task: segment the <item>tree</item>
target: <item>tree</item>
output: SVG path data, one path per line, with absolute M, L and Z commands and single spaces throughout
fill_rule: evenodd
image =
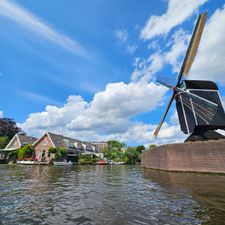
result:
M 9 138 L 10 140 L 16 133 L 25 134 L 21 128 L 19 128 L 14 120 L 9 118 L 0 118 L 0 136 L 5 136 Z
M 0 149 L 4 149 L 8 143 L 9 142 L 9 138 L 5 136 L 0 136 Z
M 108 143 L 107 144 L 110 150 L 115 149 L 121 150 L 123 148 L 127 146 L 125 144 L 120 142 L 116 140 L 110 140 L 106 142 Z
M 137 151 L 135 147 L 128 147 L 127 152 L 126 150 L 126 155 L 127 159 L 126 163 L 132 164 L 139 163 L 140 161 L 140 157 L 141 155 L 139 151 Z
M 144 149 L 145 151 L 145 147 L 142 145 L 139 146 L 137 146 L 136 149 L 140 154 Z
M 56 151 L 55 155 L 56 153 L 55 157 L 56 161 L 66 160 L 64 159 L 66 159 L 68 154 L 68 150 L 64 148 L 58 148 L 60 149 L 56 149 Z

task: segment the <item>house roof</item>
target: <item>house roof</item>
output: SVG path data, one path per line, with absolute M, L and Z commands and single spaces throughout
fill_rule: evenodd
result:
M 21 144 L 21 145 L 28 144 L 33 144 L 37 139 L 37 138 L 29 136 L 18 134 L 18 138 Z
M 63 136 L 64 135 L 53 134 L 55 133 L 48 132 L 48 134 L 51 140 L 55 146 L 56 148 L 60 148 L 64 147 L 67 148 L 68 146 L 66 142 L 66 140 L 72 142 L 72 143 L 76 142 L 80 142 L 79 140 Z
M 15 134 L 13 138 L 10 141 L 5 148 L 7 150 L 13 150 L 18 148 L 12 147 L 10 149 L 10 147 L 15 139 L 16 141 L 17 139 L 19 146 L 20 147 L 21 147 L 27 144 L 32 144 L 38 139 L 36 138 L 25 135 L 19 134 Z
M 53 132 L 47 132 L 39 139 L 34 143 L 34 145 L 39 142 L 42 138 L 43 136 L 47 134 L 50 139 L 50 140 L 52 143 L 53 147 L 58 148 L 66 148 L 71 150 L 76 149 L 82 151 L 99 151 L 99 147 L 96 145 L 88 142 L 82 141 L 78 139 L 75 139 L 61 135 L 52 133 Z

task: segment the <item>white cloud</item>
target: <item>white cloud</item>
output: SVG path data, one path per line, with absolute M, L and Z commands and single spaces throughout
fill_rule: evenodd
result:
M 201 42 L 199 48 L 199 50 L 190 72 L 190 77 L 196 79 L 207 79 L 217 81 L 224 85 L 225 85 L 225 65 L 224 61 L 225 57 L 225 35 L 224 37 L 225 31 L 225 5 L 220 9 L 216 10 L 212 16 L 208 20 L 203 33 Z
M 44 112 L 39 112 L 30 114 L 26 121 L 21 125 L 23 129 L 27 131 L 27 132 L 38 133 L 35 131 L 39 131 L 41 132 L 45 130 L 52 129 L 59 126 L 60 127 L 66 126 L 73 119 L 84 111 L 87 104 L 80 96 L 69 96 L 66 103 L 63 107 L 58 107 L 49 105 L 47 106 L 46 107 Z
M 186 51 L 190 37 L 184 30 L 180 29 L 176 31 L 175 32 L 172 36 L 171 47 L 171 49 L 166 53 L 164 53 L 165 61 L 165 62 L 170 64 L 172 67 L 172 71 L 174 72 L 178 72 L 180 68 L 182 61 L 181 55 L 182 57 Z
M 172 28 L 180 24 L 181 24 L 195 12 L 196 12 L 199 7 L 204 4 L 207 0 L 182 0 L 184 1 L 176 0 L 169 0 L 168 2 L 168 6 L 167 11 L 166 13 L 160 16 L 151 16 L 147 22 L 145 26 L 141 32 L 140 37 L 143 39 L 151 39 L 155 37 L 156 36 L 167 34 Z
M 148 82 L 152 77 L 153 75 L 154 74 L 162 69 L 164 64 L 164 60 L 163 55 L 159 52 L 155 52 L 154 54 L 150 55 L 150 57 L 146 59 L 140 59 L 140 57 L 137 61 L 136 59 L 135 68 L 132 74 L 131 75 L 131 80 L 135 82 L 142 81 Z
M 119 41 L 121 43 L 125 43 L 128 39 L 128 32 L 125 30 L 115 30 L 115 33 L 114 31 L 115 36 Z
M 138 139 L 142 136 L 141 140 L 150 140 L 149 137 L 137 134 L 133 134 L 142 127 L 146 129 L 146 127 L 153 129 L 153 127 L 148 125 L 141 125 L 136 123 L 131 120 L 136 115 L 153 110 L 161 103 L 165 92 L 165 89 L 152 83 L 132 83 L 126 84 L 121 82 L 107 85 L 104 91 L 96 93 L 93 99 L 90 103 L 87 102 L 79 96 L 70 96 L 68 99 L 66 104 L 62 107 L 50 106 L 46 106 L 45 111 L 37 113 L 30 114 L 25 122 L 20 125 L 22 129 L 31 134 L 39 135 L 47 130 L 82 139 L 97 140 L 105 140 L 113 138 L 116 138 L 120 140 L 128 140 L 129 134 L 135 135 L 129 140 L 140 142 Z
M 4 116 L 2 111 L 0 111 L 0 118 L 4 118 L 2 117 Z
M 139 59 L 141 58 L 136 59 L 136 61 L 134 65 L 135 67 L 134 71 L 131 76 L 132 81 L 137 81 L 141 80 L 148 81 L 152 78 L 152 76 L 161 70 L 166 64 L 170 64 L 172 67 L 172 72 L 176 72 L 179 70 L 181 63 L 182 59 L 181 56 L 183 56 L 186 50 L 190 36 L 181 29 L 180 29 L 176 31 L 175 31 L 171 38 L 171 40 L 167 45 L 167 47 L 171 48 L 169 50 L 164 52 L 163 53 L 161 49 L 159 49 L 149 56 L 149 58 L 145 59 Z
M 0 0 L 0 15 L 6 17 L 21 26 L 26 28 L 26 29 L 30 30 L 36 34 L 49 41 L 56 44 L 65 49 L 80 56 L 84 57 L 88 57 L 88 55 L 86 51 L 75 40 L 73 40 L 67 36 L 62 34 L 55 30 L 30 12 L 14 2 L 9 0 Z
M 181 142 L 185 139 L 185 135 L 181 132 L 180 127 L 179 125 L 170 125 L 166 123 L 164 123 L 157 139 L 155 139 L 154 132 L 156 128 L 156 125 L 137 123 L 131 127 L 124 133 L 119 138 L 123 141 L 128 142 L 134 139 L 139 141 L 136 142 L 149 145 L 150 144 L 154 144 L 159 145 L 169 143 L 174 143 Z M 116 136 L 111 137 L 116 139 L 119 137 L 117 136 Z

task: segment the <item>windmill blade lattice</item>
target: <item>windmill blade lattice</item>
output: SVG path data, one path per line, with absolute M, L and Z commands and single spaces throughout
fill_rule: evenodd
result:
M 185 93 L 180 93 L 176 95 L 176 100 L 182 104 L 183 104 L 189 109 L 197 115 L 197 117 L 201 118 L 207 125 L 210 124 L 210 123 L 214 117 L 218 109 L 218 108 L 208 104 L 205 104 L 205 102 L 195 98 L 190 97 L 190 96 Z

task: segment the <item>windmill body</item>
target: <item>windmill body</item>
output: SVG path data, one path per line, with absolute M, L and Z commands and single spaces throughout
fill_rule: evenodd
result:
M 188 48 L 175 83 L 170 81 L 167 79 L 157 79 L 156 82 L 170 89 L 172 94 L 161 120 L 154 133 L 155 137 L 158 135 L 173 102 L 175 102 L 180 125 L 181 131 L 188 136 L 184 143 L 177 143 L 161 145 L 143 152 L 141 158 L 141 165 L 147 168 L 171 171 L 180 171 L 216 173 L 221 173 L 225 174 L 225 137 L 215 130 L 220 129 L 225 130 L 225 114 L 217 85 L 213 81 L 203 80 L 188 80 L 187 77 L 196 54 L 203 30 L 207 13 L 201 13 L 198 17 Z
M 215 132 L 214 130 L 221 129 L 225 129 L 225 115 L 217 85 L 213 81 L 197 80 L 183 80 L 179 87 L 182 89 L 187 91 L 187 93 L 191 93 L 196 95 L 202 98 L 203 100 L 195 98 L 190 95 L 186 94 L 185 92 L 181 93 L 175 94 L 176 106 L 177 111 L 180 125 L 182 131 L 186 134 L 190 135 L 186 141 L 208 140 L 213 139 L 221 139 L 225 137 Z M 214 107 L 204 100 L 215 103 L 217 106 Z
M 157 128 L 154 133 L 156 137 L 157 136 L 166 117 L 174 99 L 176 102 L 176 106 L 180 124 L 181 130 L 186 134 L 190 135 L 185 141 L 212 140 L 224 139 L 225 137 L 214 130 L 221 129 L 225 129 L 225 115 L 217 85 L 213 81 L 199 80 L 191 80 L 183 79 L 183 77 L 188 75 L 192 64 L 197 53 L 198 48 L 203 30 L 206 19 L 207 13 L 204 13 L 199 15 L 185 56 L 179 72 L 177 79 L 176 86 L 171 85 L 164 81 L 159 79 L 155 80 L 160 84 L 174 91 L 165 112 Z

